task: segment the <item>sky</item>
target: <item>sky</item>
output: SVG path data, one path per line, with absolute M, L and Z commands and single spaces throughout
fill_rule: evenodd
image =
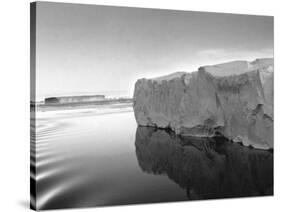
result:
M 135 81 L 140 78 L 150 78 L 170 74 L 174 72 L 183 71 L 189 72 L 197 70 L 199 66 L 216 64 L 236 60 L 252 60 L 265 57 L 273 57 L 273 16 L 257 16 L 199 12 L 119 7 L 73 4 L 38 2 L 36 12 L 36 96 L 39 97 L 93 93 L 119 92 L 132 97 Z

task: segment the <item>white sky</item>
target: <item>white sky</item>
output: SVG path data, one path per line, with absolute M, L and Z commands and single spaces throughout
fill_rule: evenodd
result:
M 213 64 L 235 60 L 251 60 L 262 57 L 273 57 L 273 17 L 267 16 L 254 16 L 167 10 L 161 10 L 98 6 L 75 4 L 70 4 L 39 2 L 37 6 L 37 23 L 36 28 L 37 32 L 36 61 L 36 96 L 43 96 L 88 93 L 102 93 L 106 91 L 121 91 L 132 95 L 135 81 L 139 78 L 160 76 L 179 71 L 195 71 L 199 66 Z

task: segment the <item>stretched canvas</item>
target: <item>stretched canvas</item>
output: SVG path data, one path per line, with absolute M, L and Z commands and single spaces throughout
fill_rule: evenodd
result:
M 31 208 L 37 210 L 74 208 L 149 203 L 263 196 L 273 196 L 273 81 L 274 77 L 273 42 L 273 17 L 266 16 L 152 9 L 94 5 L 43 2 L 33 2 L 31 6 L 31 140 Z

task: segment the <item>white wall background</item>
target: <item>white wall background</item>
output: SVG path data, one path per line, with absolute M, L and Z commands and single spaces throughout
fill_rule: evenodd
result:
M 1 0 L 0 5 L 0 81 L 0 150 L 0 212 L 13 211 L 13 212 L 29 210 L 29 4 L 30 0 Z M 280 65 L 280 44 L 281 32 L 280 34 L 281 7 L 276 0 L 257 0 L 253 1 L 249 0 L 195 0 L 191 1 L 183 0 L 152 0 L 148 1 L 134 0 L 94 0 L 74 1 L 68 0 L 65 2 L 128 6 L 176 9 L 250 14 L 271 15 L 275 15 L 275 145 L 274 153 L 275 161 L 275 196 L 263 198 L 251 198 L 220 200 L 202 201 L 179 203 L 128 206 L 124 206 L 101 208 L 95 208 L 96 211 L 118 211 L 122 212 L 137 211 L 194 211 L 198 212 L 205 211 L 226 211 L 230 212 L 235 211 L 276 211 L 280 204 L 281 178 L 280 169 L 281 165 L 280 144 L 281 125 L 280 121 L 281 107 L 280 93 L 281 85 L 279 82 L 281 80 Z M 93 207 L 89 209 L 71 210 L 72 212 L 81 211 L 92 211 Z M 65 1 L 56 0 L 60 3 Z

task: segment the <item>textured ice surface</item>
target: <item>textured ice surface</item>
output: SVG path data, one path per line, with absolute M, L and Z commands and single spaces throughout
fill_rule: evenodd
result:
M 217 65 L 200 67 L 196 72 L 189 73 L 179 72 L 166 76 L 150 79 L 140 79 L 135 83 L 134 98 L 134 110 L 137 123 L 142 126 L 155 126 L 161 128 L 170 128 L 178 134 L 182 134 L 196 136 L 211 136 L 218 132 L 230 139 L 234 141 L 241 142 L 247 146 L 251 145 L 257 148 L 266 149 L 273 148 L 273 59 L 258 59 L 252 62 L 242 61 L 236 61 Z

